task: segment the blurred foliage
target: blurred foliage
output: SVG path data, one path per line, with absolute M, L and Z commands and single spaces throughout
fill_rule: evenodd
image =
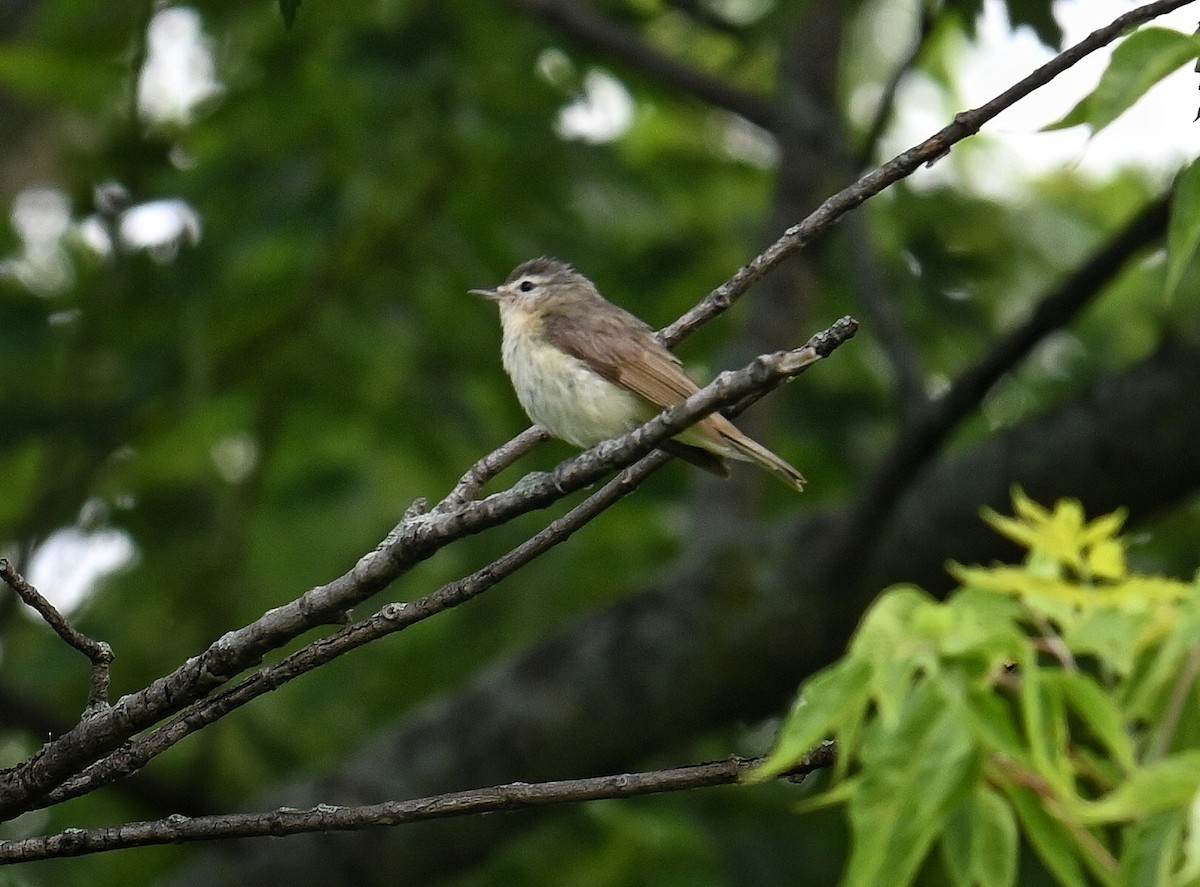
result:
M 1010 887 L 1018 882 L 1019 837 L 1025 839 L 1060 884 L 1190 885 L 1200 876 L 1195 809 L 1200 793 L 1200 726 L 1195 701 L 1200 663 L 1200 584 L 1129 572 L 1124 545 L 1117 536 L 1126 517 L 1119 511 L 1086 523 L 1078 501 L 1061 501 L 1049 512 L 1015 491 L 1014 518 L 985 514 L 994 529 L 1029 551 L 1023 567 L 953 568 L 962 585 L 944 604 L 909 586 L 888 590 L 868 611 L 845 658 L 806 682 L 760 778 L 784 772 L 821 738 L 836 737 L 839 753 L 831 787 L 805 801 L 805 808 L 844 804 L 854 841 L 842 885 L 908 884 L 935 848 L 951 884 Z
M 0 192 L 6 206 L 37 185 L 66 197 L 71 223 L 40 266 L 18 266 L 26 245 L 16 225 L 0 227 L 0 322 L 5 348 L 0 367 L 0 541 L 25 566 L 59 529 L 123 531 L 138 552 L 131 564 L 103 579 L 73 614 L 80 628 L 116 648 L 115 693 L 133 692 L 232 628 L 344 571 L 391 528 L 415 496 L 440 496 L 475 459 L 526 425 L 500 367 L 495 309 L 466 295 L 532 255 L 554 254 L 578 264 L 609 296 L 659 326 L 673 320 L 776 235 L 765 223 L 777 185 L 777 147 L 765 135 L 494 2 L 304 3 L 287 29 L 276 5 L 211 1 L 200 10 L 221 86 L 188 120 L 152 124 L 134 113 L 151 3 L 96 8 L 76 0 L 29 3 L 0 51 L 0 111 L 5 112 Z M 484 664 L 651 582 L 680 551 L 689 533 L 686 467 L 673 465 L 618 508 L 487 596 L 266 696 L 153 763 L 146 775 L 198 811 L 243 807 L 281 779 L 326 770 L 417 703 L 460 685 Z M 1147 200 L 1158 182 L 1133 170 L 1099 183 L 1068 170 L 1026 185 L 1027 200 L 973 194 L 953 174 L 937 187 L 898 186 L 865 208 L 876 255 L 935 389 L 1015 321 L 1037 296 Z M 841 848 L 810 825 L 774 821 L 792 796 L 781 790 L 768 800 L 703 794 L 682 804 L 648 801 L 576 812 L 524 838 L 472 884 L 575 872 L 577 883 L 634 883 L 649 864 L 658 883 L 749 883 L 736 874 L 762 862 L 753 883 L 795 883 L 796 866 L 810 864 L 815 884 L 837 869 L 836 852 L 793 854 L 786 845 Z M 767 492 L 772 514 L 842 502 L 895 431 L 898 409 L 885 354 L 868 329 L 835 362 L 782 392 L 770 444 L 818 481 L 799 504 L 780 489 Z M 1163 330 L 1194 322 L 1196 277 L 1184 275 L 1174 302 L 1161 302 L 1162 267 L 1146 263 L 1127 271 L 1100 305 L 1019 371 L 959 440 L 975 439 L 1073 393 L 1099 373 L 1151 352 Z M 764 96 L 777 89 L 780 45 L 808 4 L 800 0 L 740 4 L 612 0 L 594 6 L 672 55 Z M 66 726 L 84 705 L 85 669 L 45 629 L 7 602 L 0 609 L 0 683 Z M 124 215 L 95 203 L 96 186 L 117 182 L 133 204 L 180 199 L 200 219 L 200 236 L 156 251 L 118 246 L 105 256 L 87 246 L 87 231 L 115 237 Z M 133 784 L 4 826 L 4 836 L 161 815 L 177 808 Z M 19 877 L 36 884 L 141 883 L 185 855 L 172 847 L 36 866 Z M 564 136 L 559 121 L 597 68 L 617 77 L 633 98 L 630 128 L 610 141 Z M 485 563 L 545 521 L 536 514 L 441 553 L 385 594 L 410 599 Z M 788 334 L 795 342 L 860 305 L 852 268 L 858 247 L 837 231 L 824 249 L 811 318 Z M 847 41 L 843 95 L 886 81 L 898 46 Z M 1195 509 L 1171 516 L 1170 535 L 1145 543 L 1141 557 L 1194 569 Z M 743 304 L 680 348 L 686 361 L 711 373 L 748 310 Z M 937 30 L 924 62 L 935 78 L 951 67 L 978 5 Z M 43 738 L 12 724 L 0 731 L 0 767 L 28 756 Z M 1049 3 L 1011 0 L 1010 13 L 1053 41 Z M 856 34 L 876 15 L 912 16 L 912 3 L 846 4 Z M 499 480 L 552 464 L 571 450 L 552 443 Z M 964 144 L 942 168 L 966 166 L 976 148 Z

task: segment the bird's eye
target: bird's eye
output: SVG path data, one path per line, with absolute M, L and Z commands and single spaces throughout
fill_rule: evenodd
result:
M 531 281 L 526 279 L 522 281 L 518 286 L 519 291 L 527 293 L 534 289 L 534 285 Z

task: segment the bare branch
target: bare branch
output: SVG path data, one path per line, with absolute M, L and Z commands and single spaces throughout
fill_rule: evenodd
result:
M 895 113 L 895 103 L 901 83 L 917 64 L 937 23 L 938 13 L 932 5 L 922 5 L 919 12 L 918 31 L 909 52 L 893 70 L 882 91 L 874 116 L 858 152 L 856 167 L 861 168 L 866 166 L 872 161 L 880 140 Z
M 54 858 L 63 858 L 134 847 L 222 839 L 293 835 L 313 832 L 344 831 L 406 824 L 428 820 L 679 791 L 737 783 L 764 760 L 735 758 L 656 771 L 537 783 L 514 783 L 411 800 L 359 806 L 320 805 L 308 810 L 284 808 L 265 813 L 212 815 L 193 818 L 179 815 L 157 820 L 96 829 L 69 829 L 59 834 L 0 842 L 0 866 Z M 792 781 L 832 764 L 835 753 L 832 743 L 815 748 L 798 766 L 784 775 Z
M 133 774 L 188 735 L 216 721 L 254 699 L 361 646 L 407 628 L 442 611 L 460 605 L 486 591 L 546 551 L 568 539 L 574 532 L 638 487 L 642 481 L 672 458 L 658 449 L 626 469 L 596 493 L 520 545 L 475 573 L 449 584 L 413 603 L 390 603 L 374 615 L 312 643 L 275 664 L 264 668 L 233 688 L 198 703 L 147 736 L 129 742 L 45 797 L 38 806 L 49 806 L 92 791 Z
M 546 505 L 592 483 L 611 470 L 631 464 L 666 439 L 720 407 L 775 388 L 827 355 L 855 334 L 858 323 L 844 317 L 827 330 L 812 337 L 803 348 L 761 356 L 740 370 L 723 373 L 705 388 L 621 438 L 605 442 L 559 465 L 554 471 L 529 474 L 509 490 L 447 510 L 415 515 L 401 523 L 378 548 L 362 558 L 350 572 L 268 613 L 243 628 L 230 631 L 202 653 L 171 673 L 46 744 L 36 756 L 23 764 L 0 773 L 0 813 L 19 812 L 132 735 L 192 703 L 260 660 L 262 655 L 311 628 L 328 621 L 385 587 L 413 566 L 457 539 L 479 532 Z
M 647 43 L 638 35 L 598 14 L 577 0 L 502 0 L 509 6 L 538 17 L 560 32 L 589 46 L 594 47 L 633 66 L 670 87 L 712 105 L 732 112 L 768 130 L 775 130 L 777 123 L 775 106 L 768 98 L 738 88 L 671 58 Z M 815 106 L 810 109 L 811 128 L 813 137 L 825 138 L 824 116 Z
M 739 590 L 739 606 L 713 606 L 729 597 L 728 574 L 713 567 L 728 559 L 729 550 L 711 551 L 656 578 L 637 593 L 580 620 L 406 716 L 403 724 L 343 760 L 336 772 L 312 779 L 302 776 L 274 793 L 280 802 L 306 808 L 333 796 L 350 804 L 435 794 L 458 787 L 629 769 L 655 749 L 680 746 L 725 725 L 756 720 L 786 707 L 803 678 L 841 656 L 864 608 L 883 586 L 910 581 L 937 596 L 952 584 L 945 562 L 984 563 L 1008 557 L 1007 543 L 976 518 L 980 504 L 1002 507 L 1015 480 L 1041 501 L 1080 496 L 1089 514 L 1129 506 L 1132 527 L 1188 500 L 1200 487 L 1200 449 L 1194 445 L 1200 407 L 1200 347 L 1170 342 L 1159 354 L 1098 380 L 1076 399 L 964 448 L 922 471 L 881 533 L 881 542 L 853 553 L 866 561 L 864 578 L 843 582 L 850 564 L 826 556 L 844 534 L 841 507 L 803 509 L 791 527 L 776 527 L 769 540 L 746 539 L 757 557 L 774 565 L 769 576 L 758 570 Z M 225 864 L 245 882 L 298 879 L 318 865 L 325 871 L 353 866 L 367 852 L 399 862 L 412 883 L 431 883 L 525 826 L 515 823 L 476 829 L 459 820 L 452 830 L 416 835 L 400 829 L 373 838 L 368 851 L 358 842 L 303 840 L 279 855 L 266 842 L 201 860 L 193 869 L 203 873 Z M 579 741 L 579 711 L 587 714 L 587 742 Z M 554 699 L 550 712 L 533 702 Z M 448 841 L 459 853 L 445 854 Z
M 672 457 L 657 449 L 626 469 L 602 489 L 514 549 L 469 576 L 448 584 L 416 602 L 389 604 L 369 618 L 350 625 L 328 637 L 317 640 L 274 665 L 266 667 L 233 688 L 198 703 L 147 736 L 126 743 L 41 799 L 36 806 L 49 806 L 87 793 L 133 774 L 188 735 L 216 721 L 258 697 L 361 646 L 400 631 L 478 596 L 571 535 L 631 491 Z M 828 331 L 812 338 L 806 347 L 790 353 L 795 356 L 780 365 L 786 372 L 794 374 L 831 352 L 844 335 L 852 334 L 853 326 L 844 319 Z M 732 416 L 758 399 L 752 395 L 742 398 L 724 413 Z
M 0 578 L 59 635 L 62 640 L 88 658 L 92 665 L 87 704 L 87 712 L 108 706 L 109 680 L 109 667 L 114 657 L 113 651 L 107 643 L 94 640 L 75 629 L 65 617 L 18 572 L 6 558 L 0 558 Z
M 373 595 L 446 544 L 547 504 L 600 478 L 604 473 L 630 463 L 694 419 L 749 392 L 769 388 L 782 381 L 781 367 L 796 360 L 796 352 L 782 352 L 754 362 L 742 375 L 724 376 L 693 398 L 618 441 L 608 442 L 548 472 L 528 476 L 512 489 L 476 502 L 406 518 L 376 550 L 361 558 L 350 572 L 226 635 L 177 670 L 80 723 L 68 733 L 50 742 L 30 761 L 0 773 L 0 815 L 20 811 L 137 732 L 186 707 L 259 661 L 262 655 Z M 661 334 L 670 345 L 704 322 L 722 312 L 774 266 L 834 224 L 845 213 L 925 163 L 935 160 L 1002 110 L 1133 27 L 1191 1 L 1158 0 L 1120 16 L 980 108 L 958 114 L 952 124 L 830 198 L 802 222 L 788 229 L 776 242 Z
M 1194 0 L 1157 0 L 1122 15 L 1058 55 L 984 105 L 957 114 L 952 123 L 921 143 L 905 151 L 826 200 L 804 220 L 788 229 L 771 245 L 682 317 L 662 332 L 664 342 L 672 344 L 712 317 L 726 310 L 756 282 L 789 255 L 803 247 L 829 228 L 845 214 L 876 194 L 917 170 L 921 165 L 933 162 L 945 155 L 953 145 L 972 135 L 1002 111 L 1046 84 L 1091 53 L 1115 40 L 1133 28 Z
M 924 405 L 906 425 L 859 494 L 850 514 L 854 528 L 845 534 L 847 550 L 860 550 L 914 480 L 960 421 L 978 406 L 995 383 L 1051 332 L 1066 325 L 1083 310 L 1140 250 L 1165 234 L 1170 204 L 1169 193 L 1151 203 L 1062 283 L 1038 302 L 1025 322 L 998 341 L 978 362 L 960 374 L 942 396 Z
M 541 443 L 549 440 L 549 435 L 537 425 L 531 427 L 476 462 L 437 507 L 442 511 L 475 499 L 482 488 L 495 476 L 532 450 Z

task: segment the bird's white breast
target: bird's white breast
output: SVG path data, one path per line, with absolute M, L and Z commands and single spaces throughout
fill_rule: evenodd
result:
M 519 400 L 529 417 L 556 437 L 585 448 L 620 435 L 651 417 L 655 413 L 643 399 L 610 382 L 589 368 L 584 362 L 554 346 L 544 337 L 540 321 L 529 313 L 516 308 L 501 311 L 503 331 L 502 358 Z

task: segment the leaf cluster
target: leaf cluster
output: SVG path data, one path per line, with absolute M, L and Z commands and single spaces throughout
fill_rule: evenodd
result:
M 1013 518 L 986 512 L 989 525 L 1028 551 L 1022 566 L 951 567 L 961 586 L 943 603 L 914 587 L 891 588 L 866 614 L 845 658 L 807 681 L 780 732 L 777 748 L 759 775 L 765 778 L 785 772 L 813 745 L 830 737 L 838 743 L 839 760 L 830 786 L 803 803 L 803 810 L 843 804 L 854 841 L 843 884 L 912 883 L 923 865 L 940 864 L 955 885 L 1015 885 L 1022 836 L 1061 884 L 1195 884 L 1200 871 L 1196 802 L 1200 794 L 1200 719 L 1196 715 L 1196 680 L 1200 666 L 1200 585 L 1128 570 L 1120 511 L 1088 522 L 1078 502 L 1065 500 L 1046 510 L 1015 490 Z

